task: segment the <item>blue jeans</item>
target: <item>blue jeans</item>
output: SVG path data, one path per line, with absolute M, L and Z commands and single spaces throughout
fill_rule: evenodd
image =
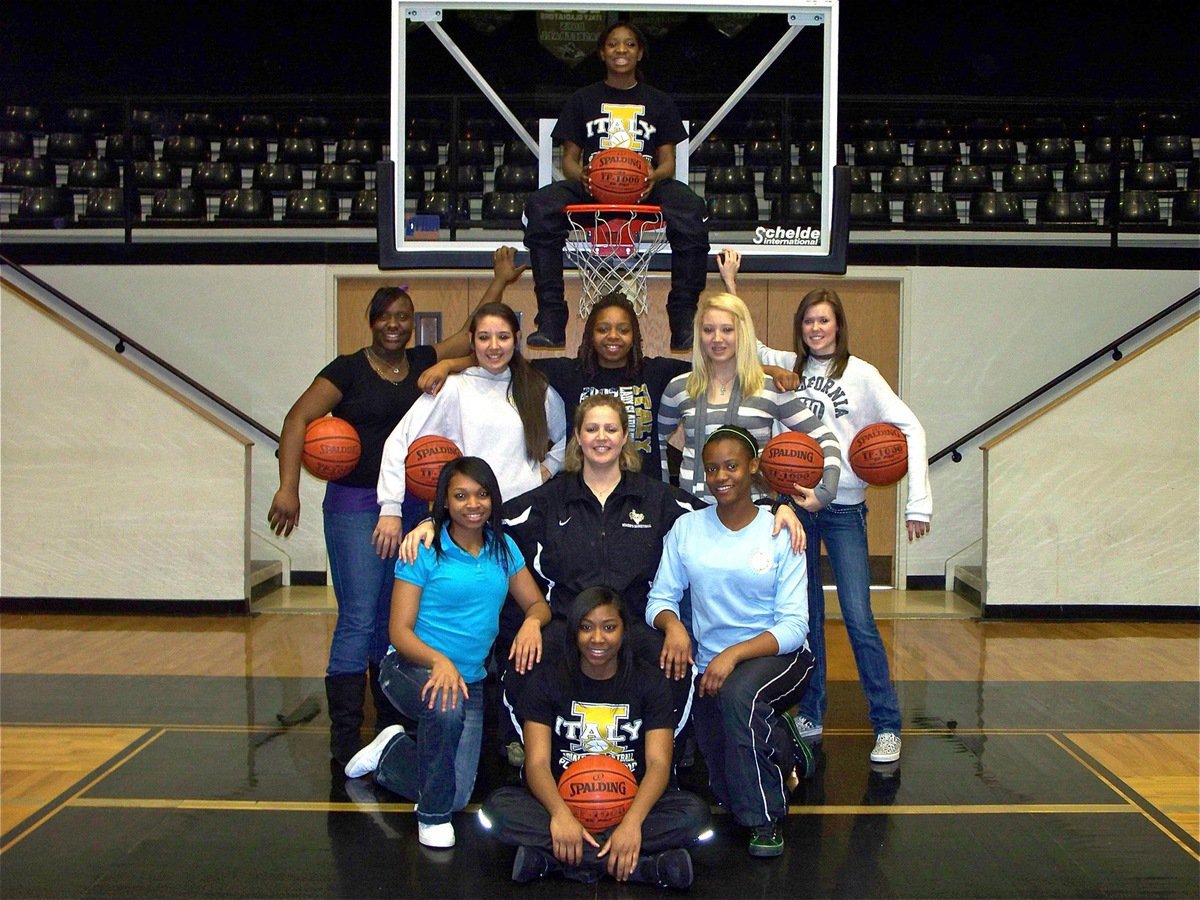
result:
M 799 709 L 801 714 L 818 724 L 822 723 L 827 704 L 824 593 L 820 575 L 820 545 L 824 542 L 832 567 L 844 622 L 868 705 L 869 717 L 876 734 L 887 731 L 900 734 L 901 720 L 897 696 L 890 677 L 887 656 L 871 609 L 869 564 L 866 524 L 867 508 L 865 504 L 845 505 L 831 504 L 814 515 L 800 509 L 799 514 L 806 531 L 809 593 L 809 646 L 815 657 L 816 666 Z
M 368 663 L 381 660 L 386 655 L 388 644 L 388 627 L 395 561 L 381 559 L 372 546 L 371 537 L 379 518 L 377 512 L 336 513 L 324 511 L 325 537 L 338 612 L 326 674 L 331 676 L 360 674 L 367 671 Z
M 478 768 L 483 728 L 483 705 L 484 685 L 482 681 L 468 684 L 469 698 L 449 710 L 431 709 L 420 695 L 431 669 L 410 663 L 393 651 L 380 664 L 380 683 L 385 694 L 403 715 L 417 722 L 417 735 L 402 734 L 392 740 L 382 754 L 375 778 L 380 785 L 418 803 L 417 819 L 424 824 L 439 824 L 451 821 L 451 814 L 464 808 L 470 800 Z
M 360 512 L 323 512 L 325 538 L 338 612 L 326 674 L 330 676 L 362 674 L 368 670 L 368 664 L 383 660 L 389 645 L 388 628 L 396 558 L 381 560 L 370 541 L 379 517 L 377 510 Z M 425 505 L 420 501 L 410 509 L 407 497 L 403 512 L 405 532 L 424 515 Z

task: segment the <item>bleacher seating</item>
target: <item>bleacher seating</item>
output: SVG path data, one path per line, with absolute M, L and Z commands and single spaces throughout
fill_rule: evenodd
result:
M 354 109 L 288 100 L 253 105 L 226 99 L 204 109 L 195 101 L 139 100 L 37 107 L 12 104 L 0 109 L 0 225 L 71 227 L 129 221 L 136 223 L 371 223 L 378 219 L 374 165 L 390 157 L 390 126 L 380 106 L 353 117 Z M 1138 232 L 1195 226 L 1195 196 L 1200 184 L 1196 112 L 1064 104 L 1061 112 L 1044 103 L 1001 111 L 993 101 L 957 110 L 947 100 L 893 108 L 877 98 L 858 98 L 846 114 L 833 156 L 850 164 L 851 216 L 854 227 L 1023 229 L 1130 227 Z M 445 107 L 428 99 L 410 108 L 403 155 L 406 211 L 434 213 L 462 228 L 507 228 L 519 240 L 521 210 L 539 178 L 536 157 L 499 116 L 477 103 Z M 756 222 L 808 223 L 822 185 L 821 126 L 810 104 L 758 100 L 725 121 L 706 140 L 689 148 L 690 183 L 708 205 L 715 230 L 749 231 Z M 65 192 L 72 215 L 49 193 L 19 201 L 26 188 L 50 188 Z M 296 191 L 307 191 L 304 201 L 284 202 Z M 527 112 L 526 128 L 536 132 L 536 119 Z M 137 193 L 141 205 L 124 209 Z M 203 207 L 197 215 L 186 195 Z M 704 124 L 693 119 L 692 134 Z

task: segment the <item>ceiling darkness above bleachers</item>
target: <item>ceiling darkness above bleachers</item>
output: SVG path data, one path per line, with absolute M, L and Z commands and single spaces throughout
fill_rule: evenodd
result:
M 6 102 L 38 102 L 109 95 L 158 95 L 385 94 L 388 88 L 390 5 L 382 0 L 350 4 L 328 0 L 243 0 L 220 2 L 128 0 L 44 0 L 6 4 L 0 29 L 0 86 Z M 841 0 L 841 92 L 845 94 L 1184 98 L 1200 96 L 1200 70 L 1195 61 L 1195 36 L 1200 33 L 1200 3 L 1173 0 L 1139 5 L 1120 0 L 1050 3 Z M 669 34 L 654 41 L 648 68 L 655 85 L 675 92 L 717 92 L 733 88 L 780 32 L 779 16 L 753 24 L 730 40 L 703 18 L 694 15 Z M 519 14 L 496 33 L 485 36 L 449 19 L 446 24 L 480 66 L 521 80 L 508 85 L 498 73 L 497 89 L 529 91 L 531 81 L 560 89 L 597 78 L 598 68 L 565 66 L 537 44 L 530 14 Z M 453 66 L 413 66 L 410 92 L 433 93 L 465 89 L 465 76 Z M 427 32 L 410 37 L 410 53 L 433 45 Z

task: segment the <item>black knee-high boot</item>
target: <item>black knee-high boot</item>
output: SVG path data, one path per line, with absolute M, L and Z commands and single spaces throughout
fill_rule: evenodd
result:
M 331 723 L 330 732 L 330 755 L 343 767 L 350 759 L 362 747 L 361 728 L 363 721 L 363 707 L 365 696 L 365 674 L 326 676 L 325 685 Z

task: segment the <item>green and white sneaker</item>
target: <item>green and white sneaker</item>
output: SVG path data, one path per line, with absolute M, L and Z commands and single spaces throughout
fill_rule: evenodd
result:
M 779 821 L 775 820 L 753 828 L 749 845 L 749 855 L 756 857 L 765 858 L 778 857 L 783 853 L 784 843 Z

